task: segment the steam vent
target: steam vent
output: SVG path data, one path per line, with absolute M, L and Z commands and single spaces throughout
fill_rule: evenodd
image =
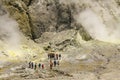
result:
M 120 0 L 0 0 L 0 80 L 120 80 Z

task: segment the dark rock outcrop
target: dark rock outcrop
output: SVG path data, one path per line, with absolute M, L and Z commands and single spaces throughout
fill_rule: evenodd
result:
M 35 39 L 40 37 L 43 34 L 41 33 L 48 32 L 58 32 L 70 29 L 79 29 L 77 30 L 81 29 L 82 30 L 82 34 L 86 34 L 86 35 L 82 35 L 84 40 L 88 40 L 92 39 L 90 37 L 90 35 L 87 34 L 85 30 L 83 30 L 83 27 L 77 24 L 74 18 L 75 13 L 77 13 L 77 9 L 75 5 L 76 4 L 68 4 L 60 3 L 60 1 L 58 0 L 35 0 L 37 1 L 33 2 L 29 8 L 30 13 L 31 17 L 31 21 L 33 25 L 32 28 L 33 35 Z M 86 39 L 86 36 L 88 37 L 89 36 L 89 38 Z

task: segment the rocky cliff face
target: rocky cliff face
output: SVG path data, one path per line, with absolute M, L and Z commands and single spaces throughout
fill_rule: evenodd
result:
M 74 1 L 72 0 L 25 0 L 1 0 L 1 4 L 2 8 L 0 8 L 0 13 L 1 15 L 9 13 L 11 18 L 13 18 L 18 22 L 19 28 L 24 35 L 28 37 L 28 36 L 35 41 L 42 44 L 42 43 L 46 43 L 48 45 L 52 43 L 52 46 L 56 48 L 63 49 L 65 46 L 70 45 L 76 46 L 80 43 L 91 40 L 91 39 L 103 41 L 110 42 L 118 43 L 119 41 L 120 36 L 119 35 L 119 25 L 120 21 L 119 17 L 120 13 L 119 8 L 120 2 L 117 0 L 105 0 L 107 1 L 99 0 L 85 0 L 87 1 L 79 0 Z M 63 36 L 64 34 L 64 38 Z
M 24 2 L 17 0 L 4 0 L 0 1 L 0 53 L 1 61 L 7 61 L 12 59 L 16 60 L 14 59 L 19 59 L 19 61 L 21 56 L 23 60 L 24 59 L 29 59 L 25 57 L 28 56 L 29 56 L 29 58 L 41 53 L 44 53 L 41 51 L 45 51 L 42 48 L 40 49 L 37 48 L 41 48 L 36 44 L 30 39 L 29 40 L 30 36 L 32 39 L 32 37 L 31 33 L 32 35 L 30 24 L 29 14 L 28 16 L 27 11 L 27 7 L 24 3 Z M 35 50 L 34 49 L 37 49 L 34 51 L 38 51 L 36 52 L 31 52 Z M 28 54 L 31 53 L 30 55 Z M 4 59 L 7 58 L 6 60 Z M 23 53 L 25 54 L 22 54 Z
M 119 36 L 118 37 L 119 31 L 119 21 L 120 23 L 119 16 L 119 2 L 120 4 L 119 0 L 105 0 L 107 1 L 99 0 L 85 0 L 87 1 L 79 0 L 76 1 L 70 0 L 71 1 L 67 0 L 34 0 L 1 0 L 2 4 L 7 10 L 14 19 L 16 19 L 19 24 L 20 29 L 25 35 L 29 36 L 34 39 L 36 39 L 40 38 L 43 33 L 46 32 L 59 32 L 72 29 L 77 30 L 81 33 L 80 34 L 84 40 L 90 40 L 91 38 L 103 41 L 107 41 L 107 42 L 111 41 L 114 42 L 117 40 L 118 42 Z
M 62 3 L 58 0 L 35 0 L 37 1 L 29 0 L 2 0 L 2 4 L 7 10 L 14 19 L 16 19 L 19 24 L 20 29 L 25 35 L 30 36 L 34 39 L 40 38 L 39 37 L 43 34 L 41 33 L 48 32 L 58 32 L 70 29 L 80 29 L 81 33 L 83 33 L 83 38 L 86 38 L 86 40 L 89 39 L 87 40 L 91 39 L 87 33 L 83 28 L 81 25 L 77 24 L 74 18 L 74 13 L 76 13 L 77 8 L 76 10 L 75 4 L 68 4 Z
M 27 14 L 27 6 L 24 4 L 25 3 L 20 0 L 3 0 L 2 3 L 2 5 L 11 16 L 13 18 L 18 22 L 20 30 L 26 35 L 29 36 L 31 35 L 31 30 L 29 20 L 29 18 Z
M 74 16 L 77 10 L 75 6 L 75 4 L 68 4 L 62 3 L 58 0 L 37 0 L 35 1 L 30 5 L 29 9 L 31 17 L 31 21 L 33 25 L 31 26 L 33 26 L 32 30 L 33 32 L 33 36 L 34 38 L 38 38 L 40 37 L 42 33 L 47 32 L 58 32 L 71 29 L 81 29 L 81 27 L 84 34 L 83 36 L 85 38 L 84 36 L 86 36 L 86 41 L 88 38 L 88 40 L 91 38 L 86 35 L 88 35 L 81 25 L 77 24 L 74 18 Z

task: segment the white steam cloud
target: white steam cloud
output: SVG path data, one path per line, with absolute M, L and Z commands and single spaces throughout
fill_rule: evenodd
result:
M 118 9 L 115 4 L 112 3 L 112 0 L 108 2 L 110 3 L 106 5 L 108 5 L 111 6 L 110 11 L 108 7 L 108 6 L 105 5 L 104 8 L 97 4 L 98 2 L 99 4 L 99 1 L 95 1 L 93 2 L 97 2 L 93 4 L 92 0 L 60 0 L 60 3 L 71 5 L 71 3 L 74 3 L 76 6 L 76 10 L 74 11 L 78 13 L 76 14 L 75 12 L 74 17 L 77 22 L 77 23 L 82 24 L 82 25 L 85 29 L 91 36 L 93 38 L 97 40 L 103 41 L 116 43 L 120 43 L 120 22 L 119 15 L 116 14 L 119 13 L 119 10 L 116 9 Z M 101 9 L 105 10 L 104 13 L 99 13 L 101 10 Z M 112 9 L 113 13 L 117 13 L 113 15 L 110 14 L 112 13 L 110 13 Z M 117 19 L 114 18 L 116 15 Z M 100 16 L 103 15 L 104 15 L 104 17 Z M 105 3 L 104 1 L 103 4 Z M 97 8 L 94 7 L 96 6 Z M 107 8 L 108 10 L 106 10 Z M 82 9 L 82 13 L 81 11 Z M 97 13 L 95 13 L 96 11 Z M 102 3 L 101 4 L 102 6 Z
M 103 41 L 111 42 L 115 42 L 115 43 L 119 41 L 120 41 L 120 37 L 119 33 L 120 35 L 120 30 L 119 26 L 115 26 L 115 24 L 111 23 L 113 24 L 110 25 L 114 27 L 109 27 L 104 24 L 102 18 L 100 17 L 95 13 L 91 10 L 89 9 L 84 10 L 83 12 L 79 13 L 79 14 L 76 18 L 78 23 L 83 24 L 81 25 L 85 28 L 86 32 L 87 30 L 89 34 L 95 39 Z M 116 25 L 119 25 L 119 24 L 116 23 Z
M 20 33 L 18 27 L 18 25 L 16 21 L 8 17 L 10 16 L 7 14 L 4 15 L 1 15 L 0 18 L 0 41 L 2 42 L 11 48 L 15 48 L 19 45 L 20 41 Z

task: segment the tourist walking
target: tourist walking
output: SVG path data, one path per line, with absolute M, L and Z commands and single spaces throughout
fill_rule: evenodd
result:
M 31 68 L 31 60 L 29 63 L 29 68 Z
M 35 63 L 31 62 L 31 69 L 33 69 L 34 64 Z
M 59 60 L 61 60 L 61 54 L 59 54 Z
M 34 68 L 35 71 L 37 68 L 37 63 L 35 63 Z
M 42 65 L 42 69 L 46 68 L 45 67 L 43 63 Z
M 54 58 L 54 66 L 55 68 L 57 63 L 55 59 Z
M 50 69 L 54 68 L 53 67 L 53 63 L 51 59 L 50 61 Z
M 38 67 L 41 68 L 41 63 L 40 64 L 39 62 Z
M 58 61 L 58 54 L 56 54 L 56 58 Z

